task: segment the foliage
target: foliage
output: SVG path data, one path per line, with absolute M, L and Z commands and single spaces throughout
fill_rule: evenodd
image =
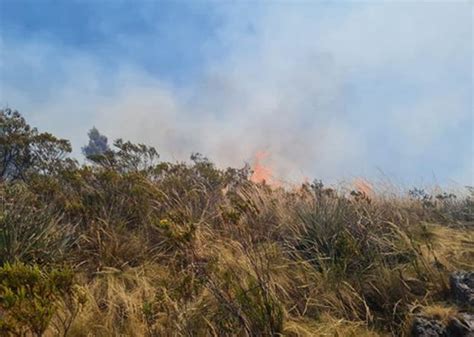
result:
M 26 336 L 30 333 L 35 336 L 42 336 L 48 327 L 62 299 L 73 295 L 73 275 L 71 271 L 67 269 L 61 270 L 57 269 L 53 269 L 49 271 L 43 271 L 37 266 L 28 266 L 20 263 L 10 264 L 6 263 L 0 269 L 0 309 L 2 313 L 0 320 L 0 331 L 4 334 L 18 336 Z
M 142 144 L 136 144 L 120 139 L 118 139 L 113 142 L 114 149 L 110 149 L 107 147 L 104 151 L 93 148 L 92 144 L 90 144 L 86 147 L 82 149 L 86 155 L 87 159 L 101 167 L 123 173 L 139 172 L 148 174 L 152 173 L 159 157 L 157 150 L 153 147 Z
M 422 205 L 426 217 L 432 221 L 445 223 L 466 222 L 474 221 L 474 190 L 469 186 L 465 186 L 469 194 L 460 199 L 455 193 L 439 192 L 432 195 L 423 189 L 418 188 L 414 188 L 408 192 L 410 198 L 418 202 Z
M 56 173 L 66 166 L 74 165 L 74 161 L 68 160 L 65 156 L 72 151 L 69 141 L 57 138 L 49 133 L 40 133 L 36 128 L 32 128 L 18 112 L 10 109 L 0 110 L 0 180 L 26 180 L 30 174 L 51 174 Z
M 41 163 L 53 163 L 35 154 L 41 143 L 32 143 L 39 131 L 29 127 L 20 115 L 11 111 L 2 113 L 3 121 L 9 122 L 8 137 L 2 139 L 1 153 L 14 153 L 14 160 L 27 165 L 8 164 L 0 186 L 0 305 L 1 329 L 5 334 L 59 336 L 308 336 L 329 335 L 350 336 L 405 335 L 415 307 L 433 307 L 446 302 L 449 274 L 457 269 L 470 270 L 474 268 L 473 197 L 441 192 L 431 193 L 418 189 L 403 195 L 369 195 L 326 187 L 320 180 L 298 186 L 277 187 L 249 182 L 250 167 L 220 169 L 199 153 L 192 154 L 190 162 L 160 162 L 155 148 L 118 139 L 110 149 L 104 137 L 91 131 L 86 165 L 69 164 L 66 158 L 43 146 L 47 158 L 59 158 L 55 165 L 45 170 Z M 53 148 L 61 141 L 54 137 Z M 445 313 L 459 312 L 448 308 Z
M 35 195 L 28 191 L 25 185 L 19 184 L 13 185 L 0 185 L 0 264 L 7 262 L 12 263 L 17 261 L 28 262 L 46 263 L 59 260 L 65 252 L 73 243 L 73 227 L 61 221 L 62 219 L 61 215 L 54 212 L 47 206 L 40 203 Z

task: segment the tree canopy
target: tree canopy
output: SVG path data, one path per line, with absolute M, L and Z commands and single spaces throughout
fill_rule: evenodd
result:
M 7 108 L 0 110 L 0 180 L 25 180 L 29 174 L 50 174 L 55 172 L 66 164 L 73 164 L 72 160 L 66 157 L 72 150 L 70 143 L 68 140 L 58 138 L 47 132 L 40 132 L 35 128 L 30 126 L 18 111 Z

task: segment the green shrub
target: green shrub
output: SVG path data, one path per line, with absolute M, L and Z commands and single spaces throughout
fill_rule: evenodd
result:
M 73 227 L 61 222 L 62 216 L 52 211 L 50 207 L 42 204 L 37 197 L 27 190 L 26 186 L 19 184 L 11 185 L 0 185 L 0 263 L 20 261 L 25 262 L 36 262 L 46 263 L 60 260 L 66 250 L 73 244 Z
M 68 269 L 53 269 L 49 271 L 42 270 L 37 266 L 30 266 L 19 263 L 11 264 L 6 263 L 0 269 L 0 309 L 1 313 L 0 320 L 0 332 L 7 335 L 24 336 L 30 333 L 36 336 L 42 336 L 48 327 L 63 298 L 73 295 L 73 273 Z

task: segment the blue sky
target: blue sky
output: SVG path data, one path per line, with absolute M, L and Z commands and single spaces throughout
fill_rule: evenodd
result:
M 185 160 L 194 150 L 203 153 L 222 166 L 240 166 L 259 150 L 269 151 L 268 163 L 283 179 L 320 178 L 331 181 L 349 180 L 359 175 L 373 179 L 386 177 L 398 184 L 454 183 L 460 185 L 473 184 L 473 5 L 466 1 L 434 2 L 412 1 L 238 2 L 88 1 L 0 0 L 0 105 L 18 109 L 36 126 L 72 140 L 78 157 L 89 128 L 94 125 L 111 138 L 121 137 L 154 145 L 166 160 Z

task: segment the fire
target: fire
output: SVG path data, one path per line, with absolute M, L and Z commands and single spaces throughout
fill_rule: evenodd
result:
M 357 178 L 353 181 L 353 185 L 356 190 L 363 193 L 364 195 L 368 197 L 372 197 L 374 193 L 372 185 L 366 180 L 362 178 Z
M 268 153 L 263 151 L 258 151 L 255 155 L 255 159 L 254 164 L 252 170 L 252 174 L 250 178 L 251 181 L 257 183 L 262 183 L 273 184 L 272 170 L 268 167 L 263 164 L 263 160 L 268 157 Z

